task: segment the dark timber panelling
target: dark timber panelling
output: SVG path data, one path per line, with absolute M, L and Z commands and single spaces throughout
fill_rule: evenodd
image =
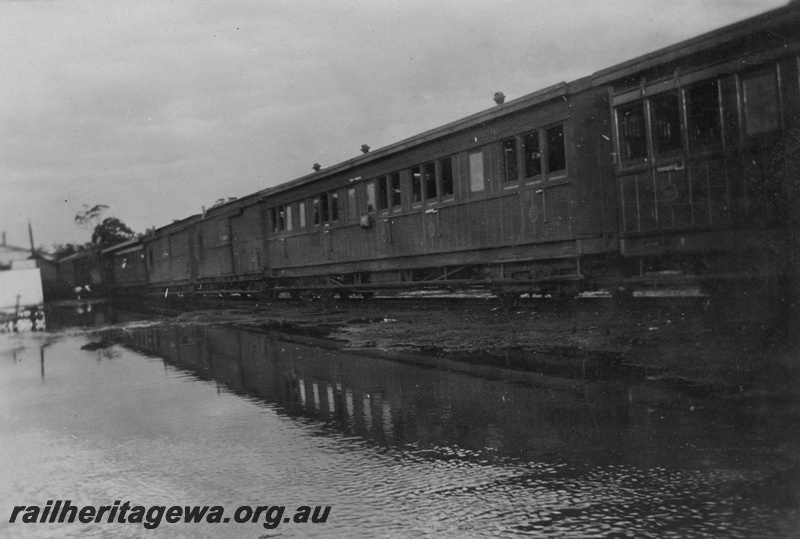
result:
M 198 225 L 198 235 L 197 239 L 199 264 L 198 277 L 203 278 L 211 278 L 231 275 L 233 269 L 229 223 L 228 217 L 219 216 L 202 221 Z
M 259 274 L 265 265 L 266 261 L 264 250 L 264 236 L 265 228 L 263 222 L 261 205 L 253 205 L 244 208 L 241 214 L 231 217 L 232 247 L 234 260 L 233 272 L 238 275 Z

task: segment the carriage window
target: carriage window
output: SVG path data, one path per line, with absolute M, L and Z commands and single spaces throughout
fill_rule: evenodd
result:
M 747 135 L 755 135 L 777 130 L 779 126 L 779 110 L 776 79 L 774 70 L 753 74 L 743 80 L 743 87 L 746 131 Z
M 420 167 L 416 166 L 411 168 L 410 172 L 411 182 L 411 203 L 421 202 L 422 198 L 422 189 L 421 172 Z
M 321 201 L 321 197 L 315 197 L 312 201 L 313 224 L 317 225 L 321 224 L 322 220 Z
M 645 133 L 645 122 L 642 104 L 641 101 L 627 106 L 621 107 L 617 110 L 620 134 L 620 151 L 623 162 L 637 161 L 647 158 L 647 147 Z
M 376 201 L 375 184 L 371 182 L 366 187 L 367 205 L 366 209 L 368 213 L 375 211 Z M 378 180 L 380 184 L 381 180 Z
M 284 210 L 284 206 L 277 206 L 272 209 L 271 215 L 272 217 L 272 228 L 274 232 L 279 232 L 284 230 L 285 219 Z
M 475 192 L 483 190 L 485 181 L 484 174 L 483 152 L 469 154 L 470 172 L 470 183 L 471 191 Z
M 327 194 L 324 194 L 319 197 L 320 203 L 321 222 L 327 222 L 330 220 L 329 203 Z
M 437 189 L 435 169 L 435 165 L 432 163 L 427 163 L 422 167 L 423 175 L 423 182 L 425 189 L 425 198 L 429 201 L 437 198 Z
M 305 202 L 300 202 L 299 205 L 299 223 L 300 229 L 305 229 L 306 227 L 306 207 Z
M 356 188 L 349 188 L 347 193 L 348 195 L 347 207 L 348 213 L 348 221 L 354 221 L 358 219 L 358 211 L 356 199 Z
M 502 144 L 504 167 L 504 182 L 512 182 L 518 180 L 517 149 L 517 142 L 515 138 L 511 138 L 503 141 Z
M 292 218 L 292 209 L 293 209 L 291 205 L 287 205 L 285 208 L 285 229 L 288 231 L 292 231 L 293 227 Z
M 546 130 L 547 142 L 547 153 L 548 157 L 547 166 L 547 171 L 549 175 L 559 174 L 566 171 L 566 149 L 564 139 L 563 123 Z
M 687 102 L 690 142 L 694 145 L 701 146 L 713 144 L 720 141 L 721 128 L 718 85 L 716 79 L 700 83 L 690 88 L 687 93 L 688 103 Z
M 339 221 L 339 210 L 338 197 L 339 197 L 338 193 L 330 193 L 330 213 L 331 221 Z
M 454 195 L 454 180 L 452 166 L 452 158 L 446 158 L 439 161 L 441 174 L 441 184 L 442 196 L 445 197 Z
M 538 131 L 527 135 L 523 138 L 525 158 L 525 174 L 527 178 L 537 176 L 541 174 L 541 159 L 542 155 L 540 150 L 539 137 Z
M 400 177 L 400 173 L 394 173 L 389 176 L 391 191 L 391 203 L 393 207 L 398 208 L 402 205 L 402 197 Z
M 384 177 L 377 180 L 378 186 L 378 209 L 386 209 L 390 206 L 388 185 L 389 179 L 388 177 Z
M 657 96 L 651 99 L 651 103 L 653 119 L 653 140 L 654 150 L 656 154 L 662 154 L 682 149 L 680 102 L 678 95 L 669 93 Z

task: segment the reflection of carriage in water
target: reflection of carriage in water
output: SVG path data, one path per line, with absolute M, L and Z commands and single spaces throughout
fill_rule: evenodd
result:
M 305 344 L 306 338 L 209 326 L 176 325 L 134 328 L 118 335 L 127 346 L 163 358 L 166 364 L 193 373 L 198 379 L 216 382 L 218 391 L 229 391 L 264 404 L 282 414 L 385 446 L 428 448 L 435 453 L 435 445 L 445 439 L 465 449 L 462 457 L 470 459 L 488 451 L 495 457 L 501 454 L 519 456 L 519 451 L 545 452 L 559 444 L 596 435 L 599 423 L 626 422 L 631 400 L 622 381 L 595 382 L 589 387 L 581 381 L 533 374 L 517 374 L 519 380 L 534 380 L 542 389 L 538 391 L 525 384 L 516 385 L 446 370 L 432 369 L 350 352 L 318 348 L 314 339 Z M 558 406 L 553 406 L 554 392 L 558 395 Z
M 118 289 L 164 294 L 291 294 L 299 297 L 366 296 L 384 290 L 480 288 L 511 297 L 530 292 L 560 297 L 600 288 L 626 293 L 637 287 L 692 283 L 714 292 L 731 283 L 772 290 L 797 268 L 800 158 L 797 134 L 800 130 L 800 8 L 796 3 L 592 74 L 505 102 L 485 111 L 272 188 L 226 203 L 153 231 L 143 239 L 105 250 L 95 262 L 105 282 Z

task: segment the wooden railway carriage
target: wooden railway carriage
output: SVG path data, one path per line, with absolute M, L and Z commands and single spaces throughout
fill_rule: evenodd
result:
M 98 249 L 87 249 L 60 259 L 57 263 L 56 274 L 57 287 L 62 295 L 69 297 L 79 296 L 83 298 L 104 293 L 109 282 L 108 269 L 107 264 Z
M 613 175 L 606 88 L 593 88 L 589 78 L 568 84 L 563 83 L 412 138 L 266 192 L 270 232 L 268 240 L 269 275 L 284 289 L 308 289 L 370 292 L 382 288 L 484 286 L 503 293 L 554 292 L 575 294 L 588 273 L 604 270 L 616 253 L 614 237 L 616 221 L 613 183 L 605 180 Z
M 169 287 L 173 293 L 194 293 L 201 294 L 264 291 L 269 285 L 263 280 L 266 261 L 264 253 L 264 205 L 260 202 L 261 193 L 256 194 L 216 206 L 203 213 L 155 230 L 143 240 L 147 280 L 152 291 L 162 295 Z M 124 253 L 109 252 L 115 260 L 115 267 L 121 264 Z
M 551 87 L 364 155 L 299 179 L 224 204 L 157 230 L 143 242 L 148 283 L 157 292 L 170 287 L 178 292 L 230 292 L 287 291 L 297 294 L 369 294 L 381 289 L 483 287 L 500 294 L 538 293 L 567 296 L 592 287 L 696 279 L 709 283 L 755 277 L 759 282 L 774 282 L 800 266 L 800 2 L 573 81 Z M 116 266 L 122 251 L 112 251 Z
M 261 193 L 256 194 L 239 200 L 236 213 L 230 217 L 232 245 L 231 244 L 233 270 L 238 279 L 247 283 L 246 288 L 252 288 L 254 283 L 262 281 L 264 269 L 267 265 L 265 245 L 266 228 L 266 207 L 261 202 Z
M 109 281 L 117 291 L 122 293 L 138 291 L 146 287 L 148 281 L 147 276 L 144 245 L 140 239 L 134 239 L 103 250 L 102 255 L 109 269 L 108 274 Z
M 154 233 L 143 240 L 148 278 L 151 287 L 158 290 L 172 287 L 175 290 L 191 288 L 195 273 L 193 266 L 193 250 L 194 226 L 201 216 L 197 215 L 178 221 L 154 231 Z
M 789 245 L 791 206 L 797 216 L 798 167 L 800 136 L 800 4 L 795 4 L 596 73 L 593 78 L 595 87 L 609 87 L 614 134 L 619 215 L 620 253 L 631 262 L 623 267 L 628 277 L 648 282 L 664 279 L 664 270 L 692 273 L 709 281 L 733 280 L 756 276 L 769 280 L 786 273 L 799 245 Z
M 258 193 L 209 209 L 195 225 L 195 249 L 196 281 L 201 291 L 259 291 L 265 287 L 263 280 L 263 272 L 266 262 L 264 242 L 265 228 L 264 205 L 260 203 L 261 194 Z

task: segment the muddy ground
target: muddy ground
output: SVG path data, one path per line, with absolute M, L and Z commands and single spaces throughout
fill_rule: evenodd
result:
M 715 303 L 704 297 L 655 299 L 634 299 L 621 306 L 609 298 L 586 298 L 567 303 L 537 302 L 501 306 L 487 301 L 487 306 L 441 304 L 408 306 L 388 305 L 380 301 L 316 303 L 260 302 L 222 302 L 218 304 L 151 306 L 150 310 L 169 317 L 167 323 L 194 324 L 222 324 L 233 327 L 281 331 L 285 333 L 324 339 L 337 347 L 383 355 L 417 355 L 576 378 L 638 377 L 680 388 L 691 393 L 729 396 L 766 395 L 796 398 L 800 384 L 800 346 L 796 325 L 772 308 L 758 308 L 739 302 Z

